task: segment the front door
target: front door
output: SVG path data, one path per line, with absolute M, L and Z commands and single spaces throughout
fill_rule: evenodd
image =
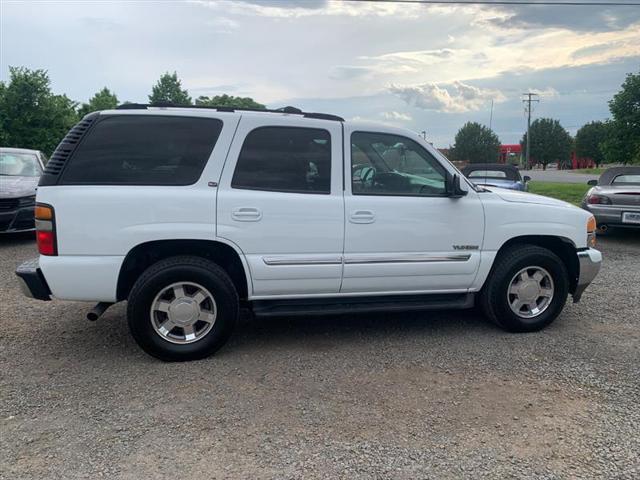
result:
M 254 115 L 242 116 L 221 177 L 217 201 L 217 235 L 237 245 L 245 255 L 251 273 L 252 287 L 250 297 L 254 299 L 316 294 L 334 294 L 339 292 L 342 269 L 342 254 L 344 234 L 344 208 L 342 186 L 342 134 L 340 122 L 306 119 L 303 126 L 292 127 L 291 122 L 276 115 Z
M 355 131 L 348 129 L 345 133 L 345 177 L 347 181 L 345 196 L 345 230 L 344 269 L 341 293 L 426 293 L 464 291 L 471 286 L 479 265 L 484 226 L 484 213 L 478 194 L 467 186 L 468 194 L 460 199 L 447 196 L 445 181 L 447 169 L 420 139 L 407 137 L 404 133 L 377 131 Z

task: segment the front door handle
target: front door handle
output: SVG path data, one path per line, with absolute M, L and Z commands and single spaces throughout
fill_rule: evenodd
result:
M 350 223 L 363 224 L 373 223 L 375 220 L 375 215 L 372 211 L 366 210 L 358 210 L 350 212 Z
M 253 222 L 261 220 L 262 216 L 262 212 L 258 208 L 250 207 L 239 207 L 232 210 L 232 215 L 231 215 L 234 220 L 244 222 Z

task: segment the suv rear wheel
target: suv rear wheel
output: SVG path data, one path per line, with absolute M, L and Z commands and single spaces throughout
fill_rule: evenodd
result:
M 232 333 L 238 318 L 238 295 L 231 280 L 224 270 L 214 263 L 204 258 L 192 256 L 179 256 L 162 260 L 151 266 L 138 278 L 129 295 L 127 313 L 129 328 L 136 342 L 149 354 L 165 361 L 181 361 L 199 359 L 209 356 L 222 347 Z
M 486 316 L 503 329 L 513 332 L 528 332 L 540 330 L 550 324 L 563 310 L 568 294 L 569 283 L 567 270 L 562 260 L 550 250 L 533 245 L 515 245 L 500 253 L 480 296 L 480 303 Z

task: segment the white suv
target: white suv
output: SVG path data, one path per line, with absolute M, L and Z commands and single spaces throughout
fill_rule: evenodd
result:
M 590 214 L 567 203 L 531 194 L 473 185 L 433 147 L 409 130 L 347 121 L 332 115 L 302 112 L 290 106 L 273 112 L 222 108 L 179 108 L 126 105 L 118 109 L 88 115 L 67 134 L 48 163 L 37 192 L 36 223 L 40 257 L 16 269 L 28 295 L 45 300 L 55 298 L 100 302 L 87 316 L 95 320 L 110 304 L 128 299 L 127 316 L 133 337 L 146 352 L 164 360 L 185 360 L 206 357 L 221 347 L 233 331 L 241 304 L 249 307 L 257 317 L 352 312 L 470 308 L 477 299 L 489 319 L 509 331 L 524 332 L 542 329 L 560 314 L 570 293 L 576 302 L 600 269 L 601 254 L 593 249 L 595 222 Z

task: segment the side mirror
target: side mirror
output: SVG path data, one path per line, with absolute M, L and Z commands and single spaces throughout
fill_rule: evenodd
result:
M 524 176 L 523 179 L 524 182 L 526 183 L 530 181 L 531 181 L 531 177 L 529 176 Z
M 587 183 L 588 185 L 593 186 L 597 186 L 598 182 L 597 180 L 589 180 Z
M 448 194 L 450 198 L 460 198 L 467 195 L 467 191 L 462 189 L 460 185 L 460 178 L 458 174 L 453 174 L 455 175 L 449 177 L 447 182 L 448 186 Z

